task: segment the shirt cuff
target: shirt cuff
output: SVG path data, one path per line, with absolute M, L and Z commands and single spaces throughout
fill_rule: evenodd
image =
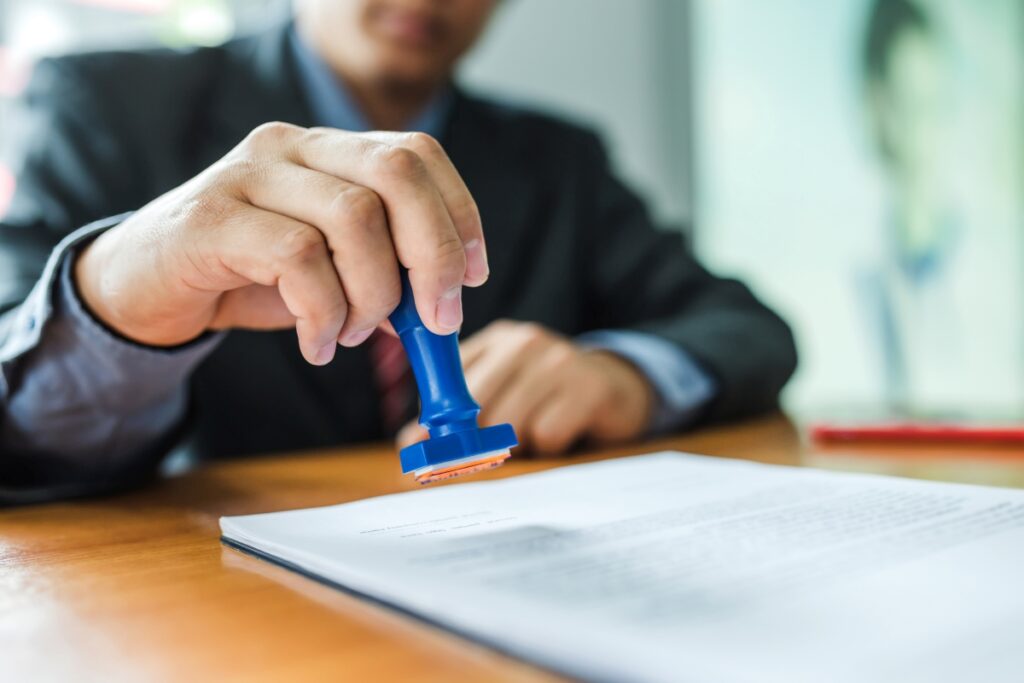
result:
M 0 412 L 6 413 L 0 424 L 0 443 L 16 452 L 42 453 L 79 462 L 106 465 L 132 457 L 173 428 L 185 411 L 185 381 L 192 370 L 216 347 L 223 334 L 209 335 L 192 343 L 169 349 L 145 346 L 120 338 L 99 322 L 84 306 L 74 286 L 72 270 L 75 252 L 85 241 L 124 218 L 118 217 L 76 232 L 55 249 L 40 280 L 22 305 L 8 314 L 13 315 L 0 355 L 0 368 L 7 381 L 0 388 Z
M 90 376 L 91 384 L 104 390 L 110 408 L 125 409 L 131 406 L 141 406 L 157 401 L 180 387 L 191 371 L 216 348 L 225 333 L 207 333 L 195 340 L 175 347 L 155 347 L 134 342 L 119 335 L 101 322 L 86 308 L 79 295 L 74 282 L 72 269 L 77 249 L 65 255 L 60 272 L 55 310 L 51 323 L 54 336 L 65 336 L 74 339 L 82 349 L 81 359 L 83 363 L 93 362 L 84 366 Z
M 622 357 L 634 365 L 648 380 L 655 392 L 657 401 L 648 431 L 650 435 L 662 434 L 676 430 L 691 422 L 705 405 L 714 398 L 717 388 L 713 377 L 703 370 L 691 356 L 675 344 L 655 335 L 635 331 L 617 330 L 598 330 L 578 336 L 575 341 L 585 348 L 608 351 Z
M 53 316 L 55 299 L 54 294 L 65 258 L 72 250 L 126 219 L 130 214 L 125 213 L 89 224 L 66 236 L 52 251 L 39 278 L 23 303 L 2 315 L 3 329 L 0 338 L 0 370 L 6 370 L 9 365 L 39 344 L 44 324 Z M 5 372 L 0 372 L 0 398 L 6 394 Z

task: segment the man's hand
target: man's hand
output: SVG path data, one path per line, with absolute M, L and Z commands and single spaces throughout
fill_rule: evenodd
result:
M 358 346 L 394 310 L 400 298 L 399 264 L 408 268 L 419 314 L 427 327 L 440 335 L 454 332 L 462 323 L 461 287 L 481 285 L 489 276 L 478 209 L 467 188 L 438 143 L 425 134 L 353 133 L 272 123 L 257 128 L 229 154 L 196 177 L 146 206 L 120 225 L 104 233 L 81 254 L 75 265 L 75 279 L 85 303 L 99 318 L 126 337 L 152 345 L 173 345 L 189 341 L 207 330 L 240 327 L 262 329 L 296 327 L 302 353 L 311 364 L 323 365 L 333 358 L 337 345 Z
M 484 426 L 507 422 L 512 424 L 523 446 L 536 452 L 553 455 L 564 452 L 580 439 L 586 438 L 600 444 L 626 440 L 639 436 L 649 426 L 654 399 L 653 391 L 645 377 L 630 363 L 611 353 L 581 349 L 567 339 L 536 324 L 499 320 L 463 342 L 461 348 L 468 386 L 473 396 L 482 407 L 479 423 Z M 404 446 L 427 438 L 427 433 L 417 424 L 406 425 L 398 437 L 399 446 Z

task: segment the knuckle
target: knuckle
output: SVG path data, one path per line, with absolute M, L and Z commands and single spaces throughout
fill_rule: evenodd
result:
M 360 287 L 357 293 L 352 294 L 351 304 L 353 309 L 357 309 L 360 317 L 364 319 L 364 324 L 377 324 L 397 308 L 401 294 L 400 286 L 397 280 L 393 283 L 385 285 L 374 281 L 370 287 Z
M 378 226 L 384 219 L 384 209 L 383 204 L 379 196 L 371 190 L 360 186 L 352 186 L 337 195 L 331 208 L 332 218 L 343 224 L 363 227 Z
M 544 453 L 554 454 L 563 451 L 568 440 L 562 430 L 549 424 L 542 424 L 534 427 L 531 431 L 530 440 L 535 450 Z
M 442 238 L 436 246 L 435 255 L 436 260 L 442 263 L 449 265 L 454 268 L 460 268 L 464 271 L 466 263 L 465 250 L 461 241 L 454 233 L 446 238 Z
M 421 177 L 425 172 L 425 165 L 420 156 L 414 151 L 404 147 L 392 146 L 384 149 L 378 154 L 377 165 L 381 173 L 389 177 L 407 179 Z
M 314 228 L 307 226 L 299 226 L 289 230 L 282 235 L 277 244 L 279 258 L 285 262 L 307 263 L 325 254 L 326 246 L 322 234 Z
M 435 156 L 439 154 L 443 154 L 443 149 L 440 143 L 432 136 L 426 133 L 419 131 L 407 133 L 403 136 L 404 146 L 415 151 L 422 156 Z
M 453 201 L 449 207 L 450 214 L 453 222 L 457 225 L 461 226 L 465 226 L 473 230 L 482 230 L 482 221 L 478 205 L 471 195 L 465 193 L 465 196 Z
M 461 284 L 465 276 L 466 262 L 465 251 L 460 240 L 453 234 L 450 238 L 442 240 L 435 248 L 430 262 L 433 269 L 439 276 L 439 285 L 445 290 Z
M 244 189 L 249 188 L 259 183 L 267 176 L 268 170 L 265 164 L 261 163 L 250 155 L 246 154 L 235 155 L 225 163 L 222 178 L 231 185 Z
M 523 322 L 518 325 L 518 333 L 525 343 L 532 346 L 540 344 L 547 340 L 548 336 L 547 330 L 541 325 L 535 322 Z
M 507 318 L 500 318 L 491 323 L 488 327 L 496 331 L 502 333 L 507 333 L 512 331 L 517 327 L 517 322 Z
M 569 342 L 561 340 L 557 340 L 553 344 L 548 352 L 549 356 L 549 363 L 552 369 L 558 371 L 562 371 L 570 369 L 574 365 L 576 358 L 575 350 Z
M 262 124 L 251 131 L 246 141 L 252 146 L 259 148 L 264 148 L 277 146 L 292 139 L 297 132 L 301 130 L 298 126 L 278 121 L 273 121 Z
M 348 316 L 349 310 L 348 304 L 343 298 L 339 297 L 325 302 L 315 313 L 314 318 L 326 325 L 330 326 L 332 330 L 342 327 Z

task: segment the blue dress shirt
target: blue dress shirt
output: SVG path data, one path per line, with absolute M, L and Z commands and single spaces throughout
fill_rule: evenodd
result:
M 628 360 L 645 375 L 655 390 L 658 400 L 651 427 L 651 433 L 666 432 L 682 426 L 698 412 L 715 394 L 713 380 L 679 347 L 657 336 L 631 331 L 602 330 L 588 333 L 576 339 L 586 347 L 613 352 Z M 290 38 L 301 87 L 311 107 L 314 119 L 319 125 L 353 131 L 366 131 L 372 128 L 350 97 L 348 90 L 316 53 L 306 45 L 293 29 Z M 416 119 L 406 126 L 407 130 L 424 132 L 439 138 L 450 110 L 452 99 L 451 90 L 442 90 Z
M 12 330 L 0 351 L 0 445 L 14 453 L 44 453 L 115 468 L 119 461 L 139 457 L 181 419 L 186 407 L 185 378 L 215 348 L 222 335 L 211 335 L 176 349 L 151 348 L 119 339 L 96 321 L 82 305 L 73 283 L 71 268 L 76 247 L 124 218 L 116 217 L 80 229 L 58 244 L 35 288 L 23 304 L 0 318 Z M 617 353 L 643 372 L 655 390 L 658 402 L 650 431 L 656 433 L 676 429 L 690 420 L 715 394 L 715 382 L 682 349 L 656 336 L 632 331 L 600 330 L 576 338 L 582 346 Z M 323 61 L 293 32 L 290 39 L 301 85 L 318 125 L 355 131 L 371 129 L 344 86 Z M 452 92 L 445 88 L 406 129 L 439 135 L 451 109 Z M 16 374 L 19 380 L 15 389 L 6 380 Z

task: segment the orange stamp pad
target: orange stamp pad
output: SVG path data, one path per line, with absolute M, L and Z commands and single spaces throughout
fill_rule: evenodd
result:
M 510 451 L 504 451 L 500 453 L 462 459 L 458 461 L 450 462 L 437 466 L 429 466 L 413 472 L 415 480 L 421 484 L 427 484 L 459 476 L 478 472 L 499 467 L 510 457 Z

